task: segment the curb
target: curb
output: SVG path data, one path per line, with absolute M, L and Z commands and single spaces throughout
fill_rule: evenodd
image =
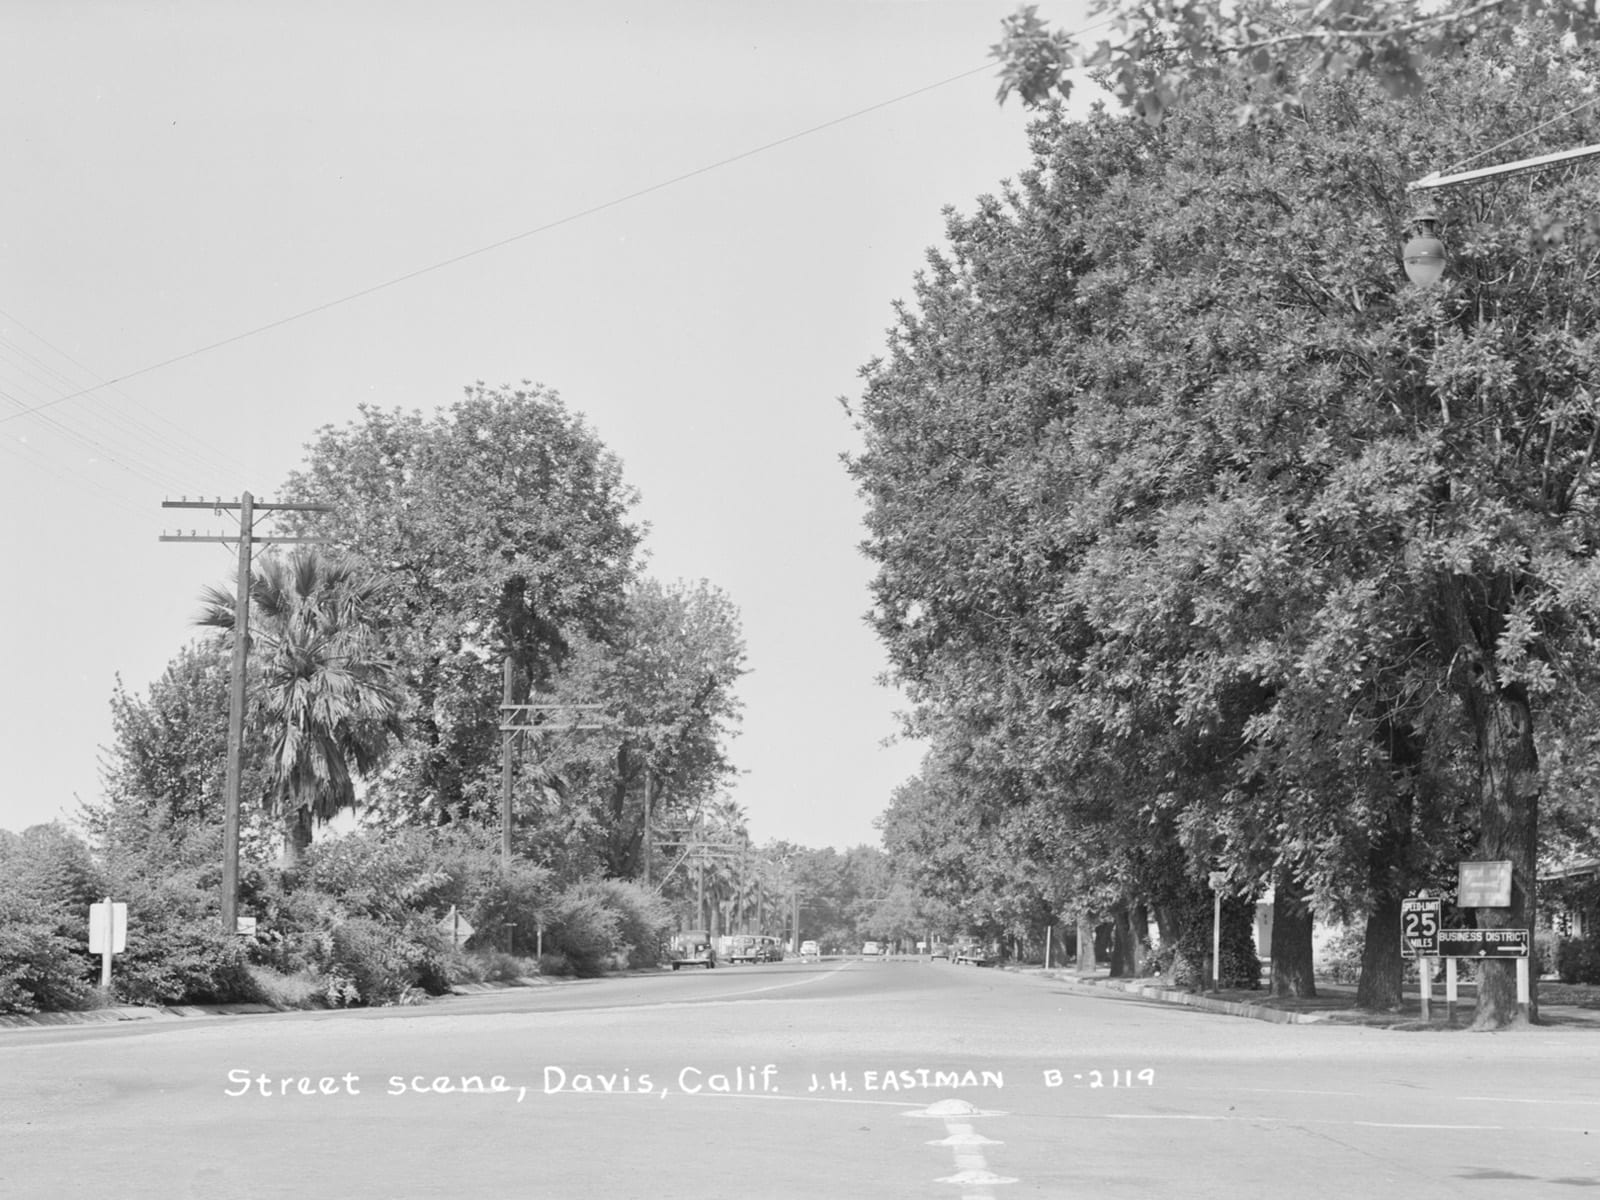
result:
M 1328 1013 L 1301 1013 L 1242 1002 L 1223 1000 L 1139 980 L 1116 981 L 1054 976 L 1052 981 L 1072 987 L 1087 995 L 1105 992 L 1114 992 L 1220 1014 L 1281 1024 L 1311 1024 L 1328 1023 Z
M 120 1006 L 84 1011 L 0 1015 L 0 1028 L 29 1028 L 171 1020 L 239 1014 L 267 1014 L 286 1011 L 296 1011 L 260 1003 L 172 1006 L 164 1007 L 140 1006 Z
M 90 1010 L 0 1015 L 0 1030 L 165 1021 L 235 1015 L 259 1015 L 280 1013 L 357 1011 L 361 1010 L 287 1008 L 263 1003 L 238 1003 L 234 1004 L 169 1006 L 117 1006 Z M 452 986 L 449 992 L 437 997 L 429 997 L 427 1002 L 436 1002 L 452 995 L 468 996 L 520 987 L 553 986 L 557 980 L 543 977 L 519 977 L 515 982 L 462 984 Z

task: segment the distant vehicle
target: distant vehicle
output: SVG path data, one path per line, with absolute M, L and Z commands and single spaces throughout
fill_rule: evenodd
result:
M 930 955 L 931 959 L 942 959 L 949 960 L 951 956 L 951 949 L 948 945 L 940 944 L 934 946 Z
M 868 941 L 864 943 L 861 953 L 863 957 L 876 957 L 883 953 L 879 943 L 875 941 Z
M 675 934 L 671 940 L 669 960 L 674 971 L 685 965 L 704 965 L 708 970 L 716 967 L 716 950 L 711 936 L 707 930 L 690 930 Z
M 720 958 L 730 963 L 755 963 L 762 960 L 758 943 L 760 939 L 753 935 L 728 935 L 719 939 L 718 952 Z
M 987 948 L 974 943 L 966 943 L 958 945 L 952 949 L 950 956 L 952 963 L 959 964 L 966 963 L 977 966 L 992 966 L 995 960 L 995 955 Z
M 784 957 L 783 943 L 776 936 L 762 935 L 756 935 L 753 939 L 755 945 L 754 949 L 756 957 L 753 961 L 764 962 L 781 962 Z
M 807 940 L 801 943 L 800 954 L 803 959 L 816 958 L 821 958 L 819 944 L 813 940 Z

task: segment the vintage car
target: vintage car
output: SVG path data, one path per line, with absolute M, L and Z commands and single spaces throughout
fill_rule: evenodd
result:
M 674 971 L 685 965 L 702 965 L 711 970 L 717 965 L 716 950 L 709 930 L 691 930 L 677 933 L 672 937 L 669 950 L 669 961 Z

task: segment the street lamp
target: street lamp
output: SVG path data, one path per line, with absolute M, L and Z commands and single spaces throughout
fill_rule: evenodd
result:
M 1407 185 L 1407 191 L 1412 192 L 1480 182 L 1488 179 L 1557 168 L 1600 155 L 1600 144 L 1549 154 L 1445 176 L 1434 172 Z M 1412 219 L 1412 237 L 1405 244 L 1402 255 L 1407 276 L 1417 287 L 1427 287 L 1437 283 L 1442 276 L 1446 263 L 1445 246 L 1439 235 L 1440 217 L 1433 209 L 1419 209 Z
M 1445 245 L 1439 236 L 1440 216 L 1433 209 L 1421 209 L 1412 218 L 1413 235 L 1405 245 L 1402 254 L 1405 272 L 1414 286 L 1425 288 L 1437 283 L 1442 276 L 1446 265 Z

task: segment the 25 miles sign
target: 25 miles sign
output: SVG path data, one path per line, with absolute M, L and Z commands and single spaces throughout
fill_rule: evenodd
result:
M 1417 897 L 1405 897 L 1401 902 L 1402 953 L 1405 957 L 1438 956 L 1442 916 L 1442 900 Z

